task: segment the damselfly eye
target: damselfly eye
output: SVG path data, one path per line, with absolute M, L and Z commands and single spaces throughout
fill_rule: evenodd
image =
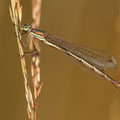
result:
M 30 30 L 31 26 L 28 24 L 24 24 L 22 28 L 21 29 L 22 31 L 27 32 Z

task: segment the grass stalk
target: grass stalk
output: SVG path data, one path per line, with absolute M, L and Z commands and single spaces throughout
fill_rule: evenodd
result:
M 33 39 L 35 40 L 35 46 L 37 46 L 37 49 L 38 53 L 33 55 L 32 55 L 31 70 L 33 84 L 34 96 L 34 112 L 35 120 L 37 120 L 38 103 L 38 100 L 39 96 L 43 83 L 41 85 L 40 80 L 40 66 L 39 68 L 40 60 L 40 53 L 39 55 L 40 51 L 40 48 L 38 42 L 38 40 L 37 39 Z M 40 24 L 41 16 L 41 10 L 42 0 L 32 0 L 32 16 L 33 20 L 32 27 L 34 28 L 38 28 Z M 34 48 L 33 43 L 31 43 L 29 44 L 30 50 L 34 50 Z
M 26 97 L 27 101 L 27 109 L 29 120 L 34 120 L 35 116 L 34 118 L 34 111 L 33 107 L 34 109 L 34 104 L 32 95 L 28 82 L 28 78 L 26 65 L 25 58 L 21 56 L 25 55 L 24 54 L 24 53 L 21 42 L 20 42 L 22 38 L 21 37 L 20 35 L 19 37 L 19 33 L 18 26 L 19 28 L 21 27 L 22 13 L 22 6 L 20 5 L 20 1 L 18 0 L 11 0 L 11 6 L 9 8 L 10 12 L 10 16 L 12 21 L 15 26 L 15 29 L 18 46 L 20 57 L 22 70 L 24 78 L 25 92 Z

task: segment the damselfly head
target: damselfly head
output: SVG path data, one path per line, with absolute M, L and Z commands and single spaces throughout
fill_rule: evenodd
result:
M 24 24 L 21 29 L 21 31 L 25 32 L 29 32 L 30 28 L 31 28 L 30 24 Z

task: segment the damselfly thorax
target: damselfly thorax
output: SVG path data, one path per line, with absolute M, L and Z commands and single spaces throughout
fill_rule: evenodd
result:
M 102 52 L 102 51 L 87 47 L 83 45 L 79 45 L 55 36 L 53 35 L 51 35 L 44 31 L 32 28 L 29 24 L 24 24 L 21 30 L 21 34 L 29 33 L 28 34 L 28 40 L 29 42 L 29 38 L 32 37 L 39 40 L 44 43 L 52 47 L 62 51 L 68 55 L 70 56 L 81 64 L 89 69 L 94 72 L 111 82 L 116 86 L 118 86 L 115 84 L 120 84 L 114 80 L 105 73 L 105 70 L 109 68 L 116 68 L 116 62 L 113 56 L 104 52 Z M 32 39 L 33 41 L 34 44 L 34 39 Z

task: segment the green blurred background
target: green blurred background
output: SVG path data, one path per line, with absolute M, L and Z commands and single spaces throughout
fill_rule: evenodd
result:
M 41 61 L 40 65 L 41 73 L 41 79 L 44 83 L 41 94 L 40 93 L 39 103 L 38 120 L 120 120 L 120 92 L 112 85 L 108 82 L 103 79 L 88 73 L 84 71 L 61 52 L 46 45 L 40 43 L 41 49 Z M 118 66 L 116 70 L 107 70 L 108 74 L 116 80 L 120 81 L 120 52 L 120 5 L 119 0 L 43 0 L 42 4 L 41 25 L 40 29 L 42 29 L 50 33 L 63 38 L 77 43 L 82 44 L 105 51 L 113 55 L 116 59 Z M 9 0 L 1 0 L 0 9 L 0 32 L 1 36 L 0 45 L 0 65 L 1 69 L 0 74 L 0 112 L 1 114 L 0 119 L 7 120 L 7 119 L 14 120 L 28 120 L 26 109 L 26 101 L 24 93 L 24 81 L 20 63 L 16 38 L 14 34 L 14 28 L 11 22 L 8 9 L 10 2 Z M 32 23 L 31 10 L 31 0 L 20 0 L 23 7 L 23 23 Z M 31 59 L 28 57 L 28 61 Z

